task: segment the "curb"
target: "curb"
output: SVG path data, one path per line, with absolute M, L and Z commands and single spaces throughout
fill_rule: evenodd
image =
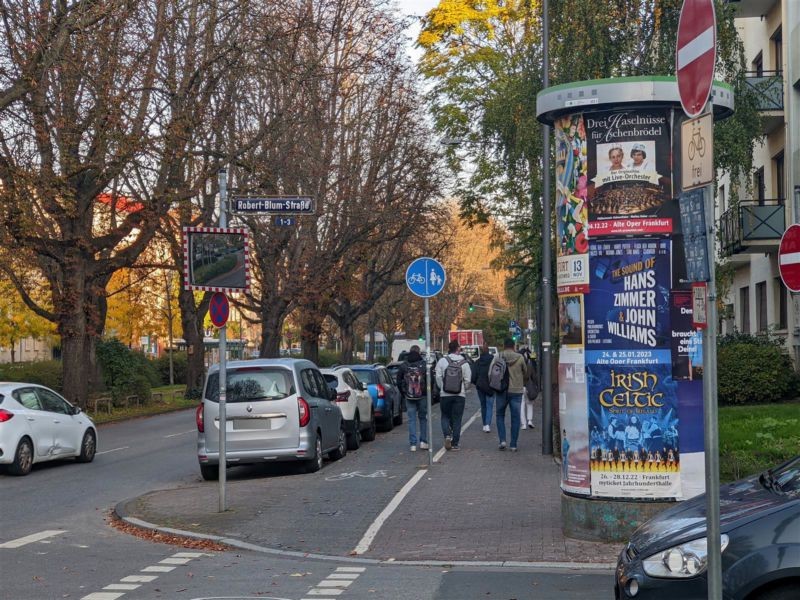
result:
M 615 571 L 616 563 L 531 562 L 523 561 L 484 561 L 474 560 L 470 561 L 373 559 L 320 554 L 271 548 L 253 544 L 232 538 L 200 533 L 160 526 L 128 515 L 127 506 L 138 499 L 138 497 L 119 502 L 113 509 L 114 515 L 125 523 L 138 528 L 191 539 L 212 541 L 240 549 L 289 558 L 299 558 L 333 562 L 379 566 L 469 567 L 513 569 L 536 569 L 586 571 Z

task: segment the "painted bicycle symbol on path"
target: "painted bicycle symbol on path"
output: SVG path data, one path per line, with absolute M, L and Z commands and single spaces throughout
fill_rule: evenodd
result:
M 387 472 L 384 470 L 378 470 L 371 473 L 363 473 L 359 471 L 347 472 L 342 473 L 325 478 L 326 481 L 340 481 L 359 477 L 362 478 L 383 478 L 387 477 Z

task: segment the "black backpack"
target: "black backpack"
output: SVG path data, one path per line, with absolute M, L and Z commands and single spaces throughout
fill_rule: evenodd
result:
M 424 397 L 427 391 L 426 382 L 426 370 L 423 362 L 408 364 L 405 370 L 403 379 L 404 383 L 406 397 L 412 399 L 420 399 Z

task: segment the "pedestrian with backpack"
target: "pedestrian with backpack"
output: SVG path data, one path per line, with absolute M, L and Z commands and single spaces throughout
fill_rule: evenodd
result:
M 420 353 L 419 345 L 412 345 L 398 371 L 397 378 L 397 384 L 405 398 L 408 417 L 408 424 L 410 451 L 415 453 L 419 439 L 419 448 L 426 451 L 429 447 L 427 437 L 428 426 L 427 403 L 427 363 Z M 418 438 L 417 431 L 417 420 L 420 429 Z
M 448 354 L 439 360 L 435 369 L 436 378 L 440 391 L 441 426 L 445 439 L 445 449 L 450 450 L 459 450 L 460 435 L 466 396 L 466 387 L 471 380 L 471 371 L 469 363 L 460 353 L 460 344 L 454 340 L 448 344 Z
M 490 366 L 489 377 L 489 386 L 495 392 L 496 412 L 496 421 L 499 440 L 499 450 L 505 450 L 507 446 L 506 439 L 505 413 L 507 406 L 510 410 L 511 433 L 510 440 L 510 450 L 516 453 L 520 427 L 521 405 L 525 383 L 528 377 L 528 371 L 525 358 L 514 350 L 515 345 L 513 339 L 505 339 L 504 350 L 495 357 Z
M 493 359 L 493 355 L 489 352 L 489 348 L 487 344 L 483 344 L 480 349 L 481 353 L 477 361 L 473 366 L 471 383 L 475 386 L 480 402 L 483 427 L 483 432 L 490 432 L 490 428 L 492 420 L 494 401 L 494 393 L 489 386 L 488 379 L 489 373 L 489 369 Z

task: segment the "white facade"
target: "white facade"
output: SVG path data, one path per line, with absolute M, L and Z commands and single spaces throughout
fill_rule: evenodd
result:
M 749 64 L 748 80 L 760 91 L 760 107 L 763 120 L 763 143 L 755 148 L 752 192 L 747 192 L 744 185 L 739 186 L 738 198 L 731 198 L 731 180 L 725 173 L 718 179 L 717 202 L 721 240 L 721 256 L 734 266 L 734 275 L 730 289 L 723 299 L 729 318 L 724 319 L 721 334 L 735 330 L 751 334 L 768 330 L 783 338 L 787 349 L 800 366 L 800 295 L 788 292 L 780 278 L 777 255 L 780 237 L 787 226 L 798 221 L 800 206 L 800 0 L 741 0 L 733 3 L 737 8 L 736 25 L 745 47 L 745 57 Z
M 38 339 L 29 337 L 18 341 L 14 345 L 14 362 L 27 362 L 49 360 L 53 358 L 52 351 L 52 346 L 49 340 L 45 339 Z M 0 347 L 0 363 L 12 363 L 12 353 L 10 348 L 6 347 Z

